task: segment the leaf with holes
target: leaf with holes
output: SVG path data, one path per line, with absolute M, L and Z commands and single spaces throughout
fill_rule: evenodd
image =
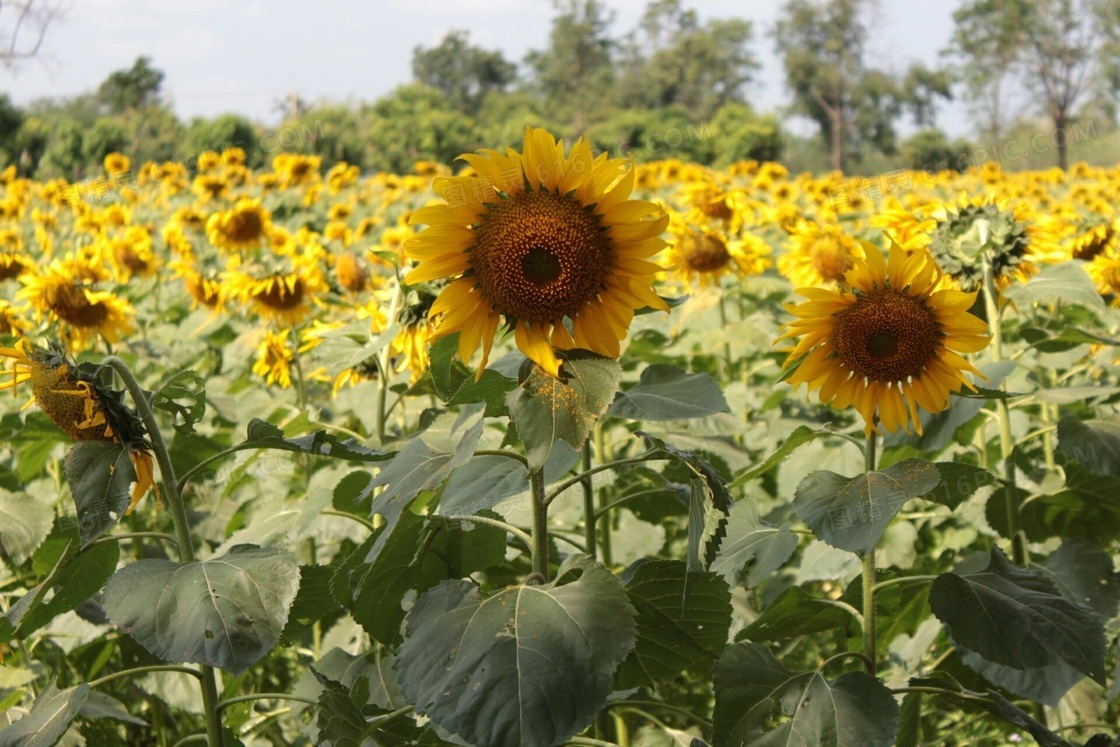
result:
M 299 585 L 299 564 L 294 554 L 274 548 L 238 545 L 223 556 L 187 563 L 148 559 L 134 562 L 118 571 L 106 585 L 102 603 L 111 620 L 156 657 L 172 662 L 208 664 L 238 676 L 262 658 L 278 643 Z
M 178 433 L 194 433 L 196 424 L 205 416 L 206 404 L 205 379 L 194 370 L 183 370 L 173 376 L 157 391 L 152 395 L 151 406 L 171 413 L 173 417 L 172 424 Z
M 444 729 L 473 744 L 485 744 L 489 747 L 557 747 L 590 724 L 612 690 L 613 674 L 635 644 L 634 611 L 618 578 L 585 556 L 569 556 L 551 584 L 512 586 L 485 598 L 469 581 L 447 581 L 423 594 L 408 614 L 406 638 L 396 663 L 401 690 L 417 710 Z

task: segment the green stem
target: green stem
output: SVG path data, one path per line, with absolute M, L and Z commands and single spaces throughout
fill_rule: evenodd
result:
M 601 472 L 633 464 L 640 464 L 648 461 L 669 460 L 675 458 L 668 455 L 657 456 L 657 450 L 652 450 L 638 456 L 600 464 L 586 469 L 576 475 L 561 482 L 551 491 L 544 498 L 546 505 L 550 504 L 557 497 L 572 486 L 583 483 L 593 475 Z
M 1005 473 L 1005 504 L 1008 536 L 1012 544 L 1012 555 L 1014 563 L 1021 566 L 1025 565 L 1028 557 L 1026 536 L 1022 529 L 1021 507 L 1019 503 L 1015 486 L 1015 466 L 1012 456 L 1014 445 L 1008 405 L 1004 398 L 995 401 L 1000 433 L 1000 451 Z M 998 304 L 993 274 L 989 258 L 985 254 L 982 259 L 983 275 L 983 291 L 992 339 L 990 351 L 992 361 L 996 363 L 1003 361 L 1001 311 Z M 1000 391 L 1006 391 L 1006 381 L 1000 384 Z
M 846 651 L 834 655 L 817 667 L 817 671 L 823 671 L 834 662 L 843 660 L 847 658 L 858 658 L 864 661 L 866 667 L 875 667 L 874 661 L 866 657 L 864 653 L 853 651 Z
M 378 394 L 376 419 L 378 440 L 378 446 L 384 445 L 386 438 L 386 422 L 388 415 L 386 404 L 392 367 L 391 354 L 392 342 L 382 347 L 377 359 L 378 365 Z M 396 319 L 403 296 L 402 286 L 398 278 L 396 283 L 386 319 L 386 330 L 381 334 L 387 334 L 396 323 Z
M 886 588 L 896 585 L 912 582 L 923 582 L 936 580 L 937 576 L 931 575 L 915 575 L 917 576 L 898 577 L 874 584 L 874 591 L 877 593 Z
M 547 582 L 549 578 L 548 541 L 548 502 L 545 492 L 545 486 L 543 468 L 541 468 L 530 474 L 530 482 L 532 506 L 532 556 L 533 572 L 541 577 L 543 581 Z
M 307 399 L 305 378 L 297 349 L 293 351 L 293 363 L 296 373 L 297 395 L 297 400 L 298 406 L 301 412 L 307 412 Z M 299 336 L 293 342 L 294 347 L 298 348 Z
M 619 744 L 601 740 L 582 737 L 572 737 L 564 744 L 571 745 L 578 745 L 586 747 L 622 747 Z
M 593 560 L 597 557 L 596 540 L 596 512 L 594 491 L 590 475 L 587 475 L 582 482 L 584 505 L 584 535 L 587 552 Z M 582 469 L 586 474 L 591 468 L 592 462 L 590 441 L 585 441 L 582 448 Z
M 133 539 L 146 538 L 160 539 L 172 543 L 177 543 L 176 537 L 169 534 L 157 532 L 132 532 L 102 537 L 89 543 L 87 547 L 103 543 L 114 542 L 120 542 Z
M 600 543 L 602 562 L 608 567 L 613 564 L 612 539 L 612 532 L 613 520 L 609 513 L 603 512 L 602 521 L 598 523 L 600 531 Z M 595 458 L 600 467 L 605 467 L 610 461 L 607 448 L 602 419 L 594 425 L 594 440 Z M 600 505 L 604 506 L 610 503 L 609 493 L 600 489 Z
M 325 516 L 335 516 L 349 519 L 359 523 L 366 527 L 371 532 L 376 531 L 377 527 L 369 520 L 355 514 L 331 509 L 323 509 L 320 513 Z
M 269 700 L 273 699 L 294 701 L 312 705 L 317 705 L 319 701 L 315 699 L 283 693 L 256 693 L 235 697 L 221 701 L 216 708 L 219 713 L 228 707 L 239 703 L 260 700 Z
M 518 461 L 528 469 L 528 459 L 524 456 L 516 452 L 502 449 L 491 450 L 487 449 L 481 449 L 473 452 L 473 456 L 497 456 L 506 457 Z
M 193 562 L 195 557 L 186 510 L 180 495 L 172 464 L 158 424 L 149 403 L 147 395 L 122 359 L 110 355 L 104 360 L 105 364 L 111 366 L 123 382 L 146 427 L 163 479 L 167 502 L 170 509 L 175 530 L 180 561 L 185 564 Z M 217 711 L 218 699 L 214 667 L 200 665 L 200 676 L 208 738 L 211 747 L 223 747 L 224 742 L 219 715 Z
M 875 677 L 877 669 L 877 623 L 875 607 L 876 581 L 875 548 L 874 547 L 862 557 L 862 583 L 864 656 L 868 673 Z M 876 442 L 875 433 L 871 432 L 867 437 L 865 453 L 865 472 L 869 475 L 875 470 L 876 460 Z
M 711 729 L 711 723 L 697 716 L 693 713 L 682 707 L 650 700 L 634 700 L 628 699 L 608 702 L 605 707 L 609 709 L 630 707 L 669 711 L 687 717 L 691 723 L 695 724 L 706 730 Z
M 196 669 L 189 667 L 173 665 L 150 665 L 118 671 L 93 680 L 87 683 L 89 687 L 94 688 L 120 678 L 157 671 L 179 672 L 185 674 L 201 679 L 200 672 Z

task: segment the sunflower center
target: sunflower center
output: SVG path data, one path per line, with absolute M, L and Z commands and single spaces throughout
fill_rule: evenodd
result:
M 490 205 L 477 228 L 470 261 L 479 290 L 495 309 L 509 317 L 538 324 L 555 323 L 566 316 L 572 317 L 597 296 L 609 271 L 609 240 L 599 224 L 599 216 L 572 198 L 549 192 L 524 192 Z
M 254 299 L 266 307 L 281 311 L 286 311 L 298 307 L 302 302 L 304 295 L 304 288 L 302 280 L 298 277 L 293 279 L 290 286 L 284 277 L 273 277 L 268 283 L 267 287 L 254 295 Z
M 732 210 L 724 200 L 713 200 L 704 203 L 700 211 L 710 218 L 723 221 L 728 221 L 732 216 Z
M 699 272 L 714 272 L 726 266 L 731 258 L 726 246 L 722 240 L 716 237 L 705 234 L 700 234 L 691 241 L 687 243 L 684 254 L 685 261 L 692 270 Z
M 929 362 L 937 356 L 943 334 L 932 309 L 920 298 L 888 288 L 860 294 L 856 302 L 836 315 L 834 330 L 836 352 L 841 361 L 859 377 L 882 382 L 895 382 L 918 376 Z
M 0 254 L 0 280 L 4 280 L 16 277 L 22 273 L 27 267 L 25 263 L 19 258 L 13 254 Z
M 260 214 L 254 211 L 248 210 L 234 213 L 226 223 L 224 228 L 224 232 L 230 240 L 242 243 L 247 243 L 259 240 L 263 232 L 263 224 Z
M 845 275 L 855 265 L 852 257 L 841 250 L 835 243 L 825 240 L 818 240 L 812 246 L 809 253 L 813 266 L 824 279 L 830 281 L 838 281 L 843 280 Z
M 77 327 L 93 328 L 100 327 L 108 318 L 109 310 L 104 302 L 91 303 L 82 289 L 72 285 L 62 285 L 57 287 L 56 291 L 48 301 L 51 310 L 62 320 Z

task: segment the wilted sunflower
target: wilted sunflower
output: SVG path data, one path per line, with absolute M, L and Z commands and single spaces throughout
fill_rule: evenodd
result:
M 553 349 L 582 348 L 616 358 L 636 309 L 647 307 L 668 311 L 668 306 L 652 289 L 653 277 L 663 268 L 647 260 L 667 245 L 661 237 L 670 219 L 662 208 L 650 202 L 629 199 L 636 176 L 623 160 L 593 155 L 587 137 L 581 137 L 565 157 L 563 144 L 543 129 L 527 128 L 521 153 L 509 148 L 505 155 L 489 149 L 461 156 L 478 176 L 436 178 L 434 187 L 450 204 L 423 207 L 412 214 L 410 222 L 429 226 L 405 244 L 406 256 L 422 263 L 404 279 L 410 284 L 452 277 L 431 308 L 432 340 L 459 331 L 458 356 L 467 361 L 482 344 L 483 354 L 478 375 L 486 366 L 500 319 L 513 328 L 518 348 L 555 377 L 561 364 Z
M 207 222 L 207 237 L 212 244 L 222 250 L 231 253 L 238 253 L 248 249 L 255 249 L 268 239 L 272 230 L 271 213 L 261 205 L 260 199 L 241 198 L 231 209 L 211 215 Z
M 797 225 L 789 239 L 786 252 L 778 259 L 778 268 L 782 275 L 789 279 L 794 286 L 831 287 L 843 280 L 847 272 L 853 268 L 858 260 L 863 259 L 863 250 L 859 242 L 845 233 L 839 226 L 822 224 L 814 222 L 804 222 Z
M 17 294 L 35 308 L 40 318 L 45 314 L 60 325 L 63 338 L 67 340 L 72 349 L 85 349 L 100 336 L 110 343 L 115 343 L 133 330 L 130 318 L 135 312 L 129 303 L 111 292 L 94 290 L 92 285 L 81 279 L 67 263 L 55 260 L 43 272 L 26 275 L 20 279 L 26 287 Z
M 16 393 L 20 383 L 29 382 L 33 400 L 63 432 L 76 441 L 101 441 L 126 445 L 136 476 L 126 514 L 130 513 L 149 489 L 154 489 L 158 498 L 158 489 L 155 485 L 151 445 L 146 438 L 147 433 L 138 415 L 123 403 L 123 392 L 107 388 L 92 375 L 78 368 L 66 355 L 64 350 L 54 345 L 49 349 L 39 348 L 23 337 L 13 348 L 0 347 L 0 358 L 12 359 L 12 368 L 1 371 L 0 390 L 10 388 Z
M 865 420 L 865 433 L 880 432 L 876 420 L 886 431 L 922 431 L 918 407 L 935 414 L 949 407 L 950 392 L 976 388 L 963 376 L 965 371 L 981 375 L 960 353 L 978 352 L 989 343 L 986 323 L 968 313 L 977 295 L 952 289 L 936 290 L 942 273 L 926 250 L 915 250 L 910 254 L 893 242 L 887 260 L 873 244 L 862 242 L 866 260 L 857 260 L 837 289 L 801 288 L 797 292 L 810 300 L 785 306 L 796 318 L 778 340 L 801 338 L 789 352 L 784 368 L 796 367 L 787 379 L 795 386 L 806 384 L 809 391 L 820 388 L 820 400 L 842 410 L 852 404 Z

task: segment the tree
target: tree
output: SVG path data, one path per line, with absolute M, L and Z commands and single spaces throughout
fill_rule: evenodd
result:
M 949 46 L 942 54 L 958 60 L 957 75 L 965 83 L 965 96 L 985 122 L 986 135 L 994 142 L 1003 133 L 1006 101 L 1006 82 L 1014 75 L 1016 63 L 1026 43 L 1023 27 L 1026 8 L 1022 0 L 965 0 L 953 15 L 955 27 Z
M 626 48 L 626 72 L 620 83 L 620 97 L 624 105 L 651 108 L 680 105 L 694 118 L 707 117 L 722 105 L 729 103 L 745 103 L 745 88 L 760 65 L 749 49 L 752 33 L 751 23 L 740 19 L 713 19 L 700 26 L 696 10 L 685 10 L 679 0 L 657 0 L 649 4 L 637 31 L 631 33 Z
M 131 69 L 114 71 L 98 88 L 98 97 L 111 113 L 118 114 L 152 106 L 158 103 L 160 90 L 164 77 L 164 73 L 150 66 L 151 58 L 141 55 L 134 63 Z
M 577 131 L 585 130 L 593 113 L 604 110 L 603 103 L 610 101 L 614 82 L 613 55 L 615 44 L 606 33 L 614 17 L 599 0 L 554 0 L 558 13 L 552 23 L 548 50 L 529 52 L 525 61 L 534 74 L 534 83 L 544 98 L 547 109 L 551 112 L 563 112 Z
M 502 92 L 516 80 L 517 66 L 506 60 L 500 51 L 490 51 L 470 45 L 468 30 L 450 30 L 436 47 L 425 49 L 419 46 L 413 49 L 412 69 L 415 82 L 432 87 L 442 92 L 451 106 L 473 117 L 477 116 L 484 100 L 492 92 Z
M 376 102 L 366 111 L 368 155 L 365 160 L 370 168 L 398 173 L 409 173 L 417 160 L 431 160 L 449 164 L 460 154 L 478 149 L 482 144 L 479 140 L 477 126 L 471 118 L 448 106 L 441 92 L 436 89 L 416 84 L 399 87 Z
M 253 145 L 257 139 L 252 124 L 243 117 L 233 114 L 224 114 L 212 119 L 194 118 L 189 124 L 182 138 L 182 157 L 189 161 L 203 151 L 210 150 L 218 152 L 231 147 L 239 147 L 245 150 L 250 166 L 259 165 L 263 160 L 262 154 Z
M 0 169 L 5 167 L 18 157 L 18 150 L 14 149 L 16 137 L 24 122 L 24 114 L 20 109 L 13 105 L 7 94 L 0 94 Z
M 850 139 L 857 101 L 857 88 L 864 73 L 863 49 L 867 34 L 866 28 L 860 18 L 865 0 L 787 0 L 774 30 L 775 42 L 784 64 L 787 83 L 794 95 L 795 109 L 817 123 L 830 149 L 833 169 L 843 169 L 846 138 Z
M 0 29 L 0 64 L 8 68 L 19 62 L 33 58 L 39 53 L 49 27 L 63 16 L 64 0 L 15 0 L 0 3 L 0 21 L 3 25 Z

